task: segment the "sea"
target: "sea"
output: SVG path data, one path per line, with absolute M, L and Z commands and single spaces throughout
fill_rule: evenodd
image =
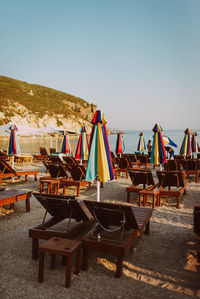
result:
M 47 147 L 47 149 L 52 148 L 56 148 L 57 152 L 61 152 L 62 143 L 63 137 L 61 136 L 44 136 L 46 137 L 38 136 L 18 136 L 18 139 L 22 155 L 23 154 L 39 154 L 39 147 Z M 134 130 L 136 131 L 123 131 L 123 135 L 125 147 L 125 153 L 132 153 L 137 151 L 137 147 L 141 131 Z M 179 154 L 180 149 L 184 136 L 184 130 L 165 130 L 161 134 L 169 137 L 177 144 L 178 148 L 173 148 L 175 154 Z M 9 136 L 0 136 L 0 150 L 7 150 L 9 141 Z M 115 152 L 116 141 L 117 139 L 117 134 L 110 134 L 108 138 L 111 151 Z M 78 140 L 78 137 L 73 136 L 69 136 L 71 148 L 74 156 L 75 152 Z M 144 140 L 147 145 L 148 140 L 152 140 L 152 145 L 153 141 L 153 134 L 152 130 L 144 130 Z M 196 130 L 197 135 L 197 139 L 200 134 L 200 130 Z
M 139 135 L 141 131 L 123 131 L 123 135 L 125 147 L 125 153 L 132 153 L 136 151 L 137 151 L 137 147 L 139 139 Z M 179 154 L 180 148 L 185 135 L 183 130 L 166 130 L 162 132 L 162 136 L 166 136 L 168 137 L 177 144 L 178 148 L 172 147 L 174 151 L 175 154 Z M 117 137 L 116 133 L 108 136 L 109 143 L 111 151 L 115 152 L 115 149 Z M 142 131 L 144 133 L 144 138 L 146 145 L 149 139 L 150 141 L 151 139 L 151 146 L 153 143 L 153 131 L 151 130 L 146 130 Z M 199 135 L 199 142 L 200 140 L 200 130 L 196 130 L 197 136 L 197 140 Z

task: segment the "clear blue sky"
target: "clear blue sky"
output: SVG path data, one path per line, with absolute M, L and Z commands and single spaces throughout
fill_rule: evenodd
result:
M 71 0 L 7 0 L 1 1 L 0 18 L 0 34 L 1 38 L 0 53 L 0 74 L 17 79 L 54 88 L 83 98 L 91 103 L 97 104 L 99 109 L 102 109 L 108 121 L 108 126 L 114 128 L 139 130 L 152 129 L 155 123 L 159 123 L 165 129 L 200 129 L 200 16 L 200 0 Z

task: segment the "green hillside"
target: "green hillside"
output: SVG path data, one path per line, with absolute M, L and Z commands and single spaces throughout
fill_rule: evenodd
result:
M 82 99 L 69 94 L 46 87 L 25 82 L 17 80 L 3 76 L 0 76 L 0 111 L 4 113 L 7 121 L 9 121 L 9 118 L 15 115 L 18 103 L 22 105 L 32 113 L 39 117 L 43 117 L 46 113 L 50 116 L 56 116 L 57 114 L 61 114 L 67 118 L 72 115 L 80 117 L 88 121 L 88 113 L 92 112 L 94 105 L 89 103 Z M 18 110 L 17 113 L 21 113 Z

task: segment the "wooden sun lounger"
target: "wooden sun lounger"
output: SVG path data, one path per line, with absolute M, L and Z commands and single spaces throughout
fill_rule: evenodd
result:
M 195 176 L 195 180 L 197 184 L 198 182 L 198 177 L 200 173 L 200 162 L 198 160 L 190 159 L 185 159 L 183 162 L 183 169 L 185 170 L 187 177 L 192 176 L 190 175 Z
M 80 195 L 80 187 L 83 186 L 91 186 L 91 182 L 85 181 L 84 178 L 85 180 L 86 171 L 84 166 L 73 164 L 66 164 L 66 166 L 65 166 L 71 175 L 72 179 L 64 179 L 62 180 L 63 184 L 63 191 L 64 195 L 66 192 L 66 188 L 69 186 L 76 186 L 77 188 L 77 197 L 81 196 Z
M 160 198 L 165 197 L 176 197 L 177 201 L 177 203 L 176 207 L 179 208 L 180 208 L 180 200 L 182 195 L 187 193 L 186 192 L 187 183 L 185 171 L 157 171 L 157 176 L 159 181 L 160 187 Z
M 62 163 L 55 163 L 44 161 L 42 161 L 44 165 L 45 166 L 47 171 L 48 171 L 52 178 L 59 178 L 63 177 L 64 178 L 68 178 L 69 174 L 69 173 L 66 168 Z
M 30 212 L 30 198 L 32 193 L 33 192 L 29 190 L 17 189 L 1 189 L 0 194 L 0 207 L 10 204 L 10 209 L 13 209 L 14 207 L 14 203 L 15 203 L 21 200 L 25 200 L 26 204 L 26 212 Z
M 33 228 L 29 229 L 29 237 L 32 238 L 32 258 L 37 260 L 38 254 L 38 247 L 40 239 L 47 240 L 52 237 L 66 238 L 73 239 L 80 239 L 91 227 L 93 221 L 93 217 L 86 206 L 83 202 L 78 202 L 75 197 L 60 195 L 55 195 L 41 194 L 37 192 L 32 193 L 36 198 L 39 201 L 46 211 L 42 223 Z M 65 219 L 68 219 L 68 224 L 64 230 L 53 228 L 53 226 L 59 223 Z M 46 216 L 47 212 L 53 217 L 45 221 Z M 76 220 L 75 224 L 71 225 L 72 219 Z
M 89 200 L 84 200 L 85 204 L 93 216 L 96 222 L 96 224 L 92 230 L 84 236 L 82 237 L 83 247 L 83 259 L 82 268 L 87 271 L 88 267 L 88 255 L 89 251 L 99 251 L 110 254 L 116 256 L 117 260 L 116 268 L 115 277 L 121 277 L 122 273 L 123 260 L 124 256 L 128 253 L 139 236 L 145 229 L 145 234 L 149 234 L 150 230 L 150 221 L 152 214 L 152 210 L 147 208 L 141 208 L 123 204 L 91 201 Z M 120 229 L 117 231 L 114 229 Z M 113 230 L 113 226 L 115 227 Z
M 17 176 L 19 179 L 21 176 L 25 176 L 25 180 L 27 181 L 28 180 L 28 176 L 33 175 L 34 175 L 35 179 L 36 182 L 37 180 L 38 171 L 33 170 L 31 171 L 16 171 L 4 160 L 0 160 L 0 187 L 2 183 L 2 178 L 6 178 L 15 177 Z
M 151 171 L 145 170 L 132 170 L 130 168 L 128 172 L 132 182 L 132 185 L 126 188 L 127 196 L 127 202 L 130 202 L 130 195 L 132 192 L 136 192 L 137 193 L 143 190 L 153 191 L 159 184 L 154 182 L 154 179 Z M 140 186 L 141 185 L 143 186 Z

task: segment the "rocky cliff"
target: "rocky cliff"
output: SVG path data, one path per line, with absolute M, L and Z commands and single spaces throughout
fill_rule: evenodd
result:
M 85 124 L 90 132 L 91 127 L 91 123 L 90 123 L 96 109 L 95 105 L 75 96 L 43 86 L 31 84 L 3 76 L 0 76 L 0 124 L 4 124 L 10 122 L 10 121 L 17 124 L 39 128 L 50 126 L 54 126 L 58 128 L 64 128 L 68 130 L 79 132 L 81 125 Z

